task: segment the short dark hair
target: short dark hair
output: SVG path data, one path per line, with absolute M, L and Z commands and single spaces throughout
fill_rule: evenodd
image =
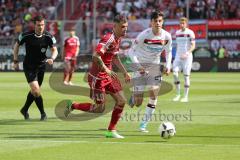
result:
M 113 22 L 116 23 L 126 23 L 127 21 L 127 17 L 124 15 L 119 14 L 115 16 Z
M 151 20 L 155 19 L 159 17 L 163 17 L 164 19 L 164 13 L 160 11 L 153 11 L 151 14 Z
M 38 15 L 34 17 L 33 20 L 34 24 L 36 24 L 36 21 L 40 21 L 45 20 L 43 16 L 39 15 Z

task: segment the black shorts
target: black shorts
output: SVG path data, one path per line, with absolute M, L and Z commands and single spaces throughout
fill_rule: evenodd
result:
M 35 81 L 38 81 L 39 85 L 41 85 L 43 81 L 44 77 L 45 70 L 45 66 L 33 67 L 24 66 L 24 73 L 28 83 Z

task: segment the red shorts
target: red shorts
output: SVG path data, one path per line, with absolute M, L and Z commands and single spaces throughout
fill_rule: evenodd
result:
M 66 64 L 70 64 L 71 67 L 76 67 L 77 61 L 75 57 L 65 57 L 65 62 Z
M 88 77 L 88 81 L 90 88 L 90 98 L 94 100 L 97 103 L 103 103 L 105 100 L 105 94 L 116 93 L 122 90 L 122 87 L 120 82 L 118 78 L 113 79 L 107 78 L 98 78 L 93 76 L 89 74 Z

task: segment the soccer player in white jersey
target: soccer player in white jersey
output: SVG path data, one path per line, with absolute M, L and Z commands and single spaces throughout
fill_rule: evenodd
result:
M 193 31 L 188 28 L 188 19 L 184 17 L 183 17 L 181 18 L 180 19 L 180 29 L 176 31 L 176 38 L 177 46 L 176 55 L 173 64 L 173 70 L 174 82 L 176 86 L 176 95 L 173 99 L 173 101 L 189 102 L 188 101 L 188 96 L 190 84 L 190 76 L 192 64 L 193 56 L 192 57 L 192 52 L 195 48 L 195 35 Z M 180 92 L 180 87 L 179 74 L 178 74 L 181 70 L 183 71 L 185 84 L 184 82 L 184 95 L 181 99 Z
M 164 50 L 166 54 L 166 67 L 165 72 L 167 75 L 170 73 L 172 54 L 171 52 L 172 48 L 172 41 L 171 34 L 164 30 L 162 27 L 164 21 L 164 17 L 163 13 L 158 11 L 154 11 L 151 15 L 151 27 L 141 32 L 137 37 L 132 47 L 128 53 L 134 65 L 133 85 L 133 94 L 129 100 L 129 104 L 132 108 L 134 105 L 139 106 L 143 103 L 143 94 L 146 86 L 149 96 L 149 101 L 146 107 L 145 113 L 140 126 L 140 131 L 147 132 L 146 127 L 151 118 L 151 117 L 155 110 L 157 103 L 157 99 L 159 91 L 162 78 L 162 74 L 160 68 L 160 57 Z

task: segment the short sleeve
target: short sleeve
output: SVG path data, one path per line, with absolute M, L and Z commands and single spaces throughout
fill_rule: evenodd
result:
M 25 35 L 24 37 L 22 32 L 18 37 L 17 42 L 20 46 L 21 45 L 25 43 L 25 38 L 26 40 Z
M 99 42 L 96 48 L 96 53 L 100 55 L 101 56 L 103 56 L 107 50 L 110 45 L 111 45 L 114 40 L 113 34 L 109 35 L 105 35 Z
M 54 36 L 51 36 L 50 38 L 49 45 L 51 48 L 55 46 L 56 46 L 56 40 Z

